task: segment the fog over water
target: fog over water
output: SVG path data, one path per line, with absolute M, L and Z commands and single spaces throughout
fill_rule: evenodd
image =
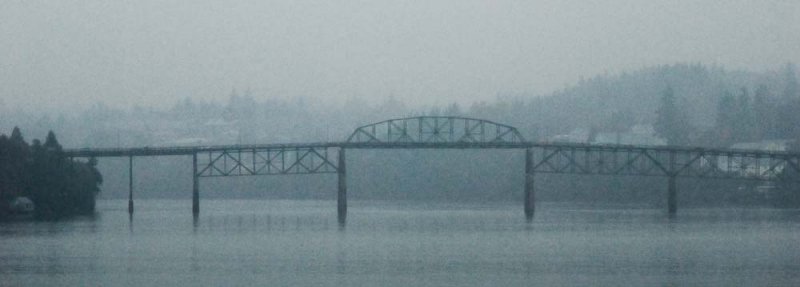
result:
M 800 286 L 800 72 L 800 1 L 609 0 L 523 1 L 455 0 L 405 1 L 177 1 L 0 0 L 0 286 Z M 111 150 L 113 157 L 71 158 L 76 155 Z M 345 143 L 351 134 L 364 134 L 366 140 Z M 165 150 L 191 151 L 182 155 L 161 156 Z
M 145 106 L 168 106 L 182 98 L 225 101 L 232 88 L 251 89 L 258 97 L 305 98 L 315 101 L 340 102 L 354 96 L 378 102 L 392 95 L 403 102 L 431 105 L 458 102 L 466 104 L 506 94 L 544 94 L 576 82 L 579 78 L 680 61 L 721 65 L 731 69 L 768 70 L 787 62 L 800 62 L 800 17 L 800 2 L 784 0 L 754 1 L 633 1 L 430 1 L 418 2 L 356 1 L 340 3 L 321 1 L 137 1 L 128 3 L 100 1 L 10 1 L 0 2 L 0 98 L 5 105 L 32 110 L 84 109 L 95 102 L 104 102 L 114 107 Z

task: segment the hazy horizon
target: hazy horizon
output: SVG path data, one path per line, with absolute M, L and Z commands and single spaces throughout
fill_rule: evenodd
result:
M 0 48 L 0 102 L 13 108 L 43 110 L 76 110 L 99 101 L 113 107 L 148 106 L 165 107 L 183 98 L 225 101 L 233 89 L 250 90 L 254 96 L 290 99 L 301 97 L 315 102 L 330 103 L 357 97 L 376 102 L 392 97 L 404 102 L 425 105 L 441 105 L 452 102 L 466 104 L 510 94 L 545 94 L 572 84 L 580 78 L 678 62 L 718 65 L 729 69 L 768 70 L 788 62 L 800 62 L 800 36 L 799 2 L 774 0 L 713 3 L 706 1 L 597 1 L 539 1 L 533 2 L 427 1 L 423 4 L 402 3 L 337 3 L 305 1 L 280 2 L 138 1 L 131 3 L 76 1 L 4 1 L 0 6 L 0 34 L 6 41 Z

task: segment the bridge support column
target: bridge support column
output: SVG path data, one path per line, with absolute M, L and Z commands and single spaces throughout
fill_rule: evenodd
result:
M 530 222 L 533 218 L 535 207 L 534 180 L 533 157 L 533 153 L 532 149 L 528 148 L 525 152 L 525 175 L 524 198 L 524 209 L 526 220 Z
M 133 214 L 134 210 L 133 193 L 133 167 L 132 169 L 133 163 L 133 156 L 129 156 L 129 193 L 128 210 L 129 214 Z
M 341 148 L 339 151 L 338 160 L 338 190 L 337 197 L 338 217 L 338 221 L 340 225 L 344 225 L 346 221 L 347 211 L 347 193 L 346 176 L 345 149 Z
M 197 165 L 197 153 L 193 153 L 192 157 L 193 161 L 193 173 L 192 171 L 193 179 L 192 204 L 192 209 L 193 215 L 197 216 L 199 213 L 199 179 L 197 171 L 198 170 Z
M 677 210 L 677 200 L 676 179 L 676 175 L 668 175 L 668 188 L 667 201 L 668 215 L 671 217 L 675 217 Z

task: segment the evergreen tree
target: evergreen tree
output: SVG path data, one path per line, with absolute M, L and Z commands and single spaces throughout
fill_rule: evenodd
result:
M 784 70 L 784 90 L 781 99 L 782 103 L 781 104 L 780 117 L 779 121 L 780 125 L 779 132 L 782 138 L 792 139 L 796 139 L 800 138 L 800 128 L 797 126 L 800 121 L 800 94 L 800 89 L 795 71 L 795 66 L 792 64 L 787 64 Z
M 15 126 L 12 131 L 10 140 L 13 142 L 18 143 L 25 143 L 23 137 L 19 128 Z
M 633 126 L 635 121 L 631 111 L 626 110 L 624 111 L 616 111 L 611 114 L 609 118 L 605 123 L 603 129 L 605 131 L 611 132 L 615 133 L 615 143 L 620 145 L 621 141 L 621 134 L 629 130 Z
M 11 169 L 9 163 L 9 141 L 8 137 L 4 134 L 0 134 L 0 203 L 9 201 L 12 195 L 11 186 L 11 175 L 10 173 Z M 0 212 L 3 212 L 4 206 L 0 206 Z
M 660 104 L 656 112 L 656 120 L 654 124 L 654 128 L 657 134 L 666 139 L 668 145 L 684 145 L 688 144 L 688 140 L 691 129 L 685 114 L 679 107 L 672 86 L 666 88 L 661 97 Z
M 753 136 L 757 139 L 762 140 L 775 138 L 775 121 L 774 108 L 769 101 L 769 91 L 766 85 L 761 84 L 755 91 L 753 101 L 752 110 L 754 121 L 754 132 Z
M 718 101 L 715 128 L 719 142 L 723 146 L 728 146 L 735 141 L 736 134 L 735 129 L 736 107 L 736 99 L 732 94 L 725 92 Z
M 459 104 L 454 102 L 445 109 L 444 114 L 444 115 L 449 116 L 460 116 L 463 114 L 461 109 L 459 105 L 457 105 Z
M 748 142 L 753 140 L 754 120 L 752 116 L 749 93 L 747 88 L 742 87 L 736 102 L 736 109 L 734 121 L 734 140 L 737 142 Z
M 49 131 L 46 138 L 44 145 L 44 148 L 48 150 L 49 151 L 57 152 L 61 152 L 62 148 L 57 139 L 53 131 Z
M 19 129 L 15 128 L 11 139 L 0 135 L 0 160 L 0 178 L 0 198 L 6 202 L 13 196 L 27 196 L 35 203 L 35 215 L 39 218 L 55 219 L 73 215 L 93 213 L 95 204 L 95 198 L 99 190 L 99 186 L 102 182 L 102 178 L 96 167 L 97 162 L 93 159 L 86 163 L 75 162 L 65 158 L 61 147 L 54 133 L 50 130 L 43 145 L 39 140 L 33 140 L 30 147 L 25 142 Z M 9 187 L 20 186 L 15 190 Z M 0 217 L 4 212 L 0 210 Z M 10 183 L 19 183 L 14 185 Z
M 14 193 L 20 193 L 21 183 L 27 180 L 28 173 L 26 164 L 29 157 L 30 149 L 28 145 L 25 141 L 19 127 L 14 127 L 8 142 L 8 163 L 10 182 L 14 183 L 16 186 L 12 187 Z
M 786 100 L 790 101 L 795 100 L 800 96 L 800 85 L 797 78 L 795 65 L 791 63 L 786 65 L 784 71 L 785 83 L 783 96 Z

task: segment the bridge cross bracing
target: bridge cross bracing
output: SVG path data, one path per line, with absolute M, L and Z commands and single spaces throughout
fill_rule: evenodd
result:
M 532 219 L 534 208 L 534 174 L 541 173 L 617 175 L 642 176 L 663 176 L 668 178 L 667 211 L 672 216 L 677 211 L 675 179 L 679 177 L 745 179 L 768 181 L 800 181 L 800 154 L 791 152 L 680 147 L 586 144 L 526 141 L 516 128 L 491 121 L 464 117 L 423 116 L 388 120 L 359 127 L 343 142 L 294 143 L 282 144 L 202 146 L 123 148 L 67 149 L 64 155 L 68 157 L 129 157 L 130 163 L 129 212 L 133 212 L 132 166 L 134 157 L 147 156 L 193 156 L 193 213 L 199 213 L 199 178 L 205 177 L 304 174 L 338 174 L 339 183 L 337 196 L 340 224 L 346 216 L 346 169 L 345 150 L 351 149 L 525 149 L 525 192 L 524 207 L 526 218 Z

